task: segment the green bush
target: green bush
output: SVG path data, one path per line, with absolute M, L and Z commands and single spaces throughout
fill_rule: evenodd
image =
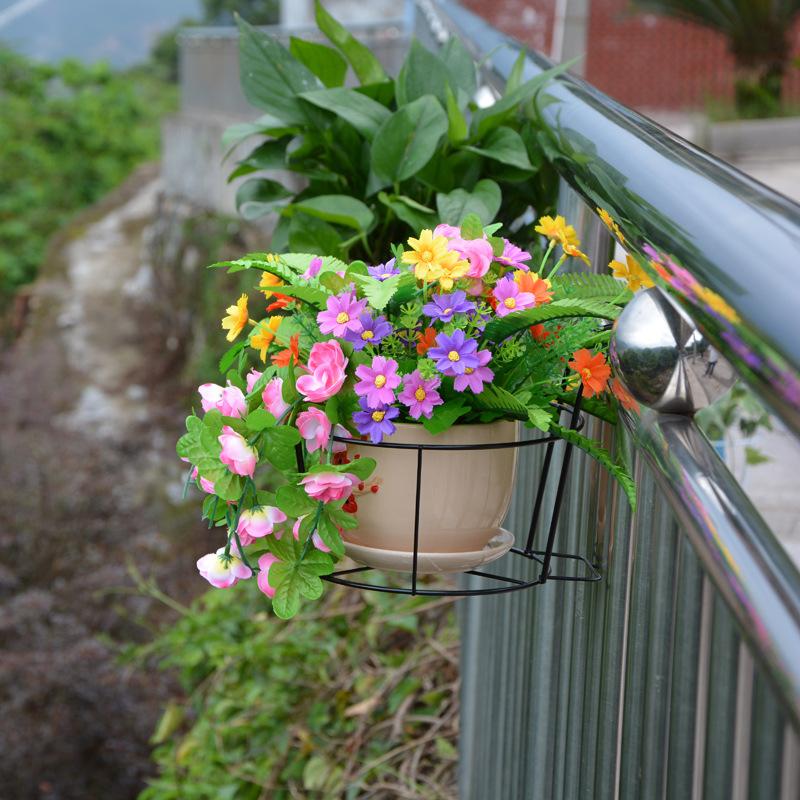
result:
M 226 137 L 230 144 L 253 135 L 267 137 L 238 165 L 231 178 L 277 169 L 291 171 L 305 180 L 300 192 L 267 177 L 251 177 L 238 188 L 237 201 L 241 215 L 249 220 L 274 211 L 281 213 L 272 244 L 273 251 L 309 252 L 374 263 L 390 246 L 441 222 L 458 225 L 469 212 L 477 213 L 485 225 L 497 217 L 514 233 L 513 223 L 532 206 L 539 215 L 551 212 L 556 188 L 555 173 L 543 157 L 542 134 L 533 105 L 534 97 L 557 69 L 523 82 L 521 58 L 508 82 L 504 96 L 488 107 L 476 106 L 477 66 L 460 40 L 451 37 L 440 53 L 430 52 L 415 40 L 397 77 L 389 78 L 375 56 L 317 4 L 317 24 L 335 47 L 292 37 L 289 49 L 273 38 L 240 21 L 240 63 L 243 92 L 252 104 L 268 113 L 255 122 L 232 127 Z M 343 86 L 349 66 L 361 83 L 356 89 Z M 519 246 L 534 244 L 516 236 Z
M 358 798 L 369 788 L 385 787 L 371 798 L 411 796 L 442 800 L 454 797 L 457 717 L 457 637 L 451 603 L 343 590 L 329 592 L 325 604 L 286 623 L 274 619 L 252 580 L 227 591 L 213 590 L 201 597 L 173 628 L 140 654 L 178 672 L 187 695 L 169 704 L 153 737 L 158 773 L 139 800 L 244 800 L 296 798 Z
M 0 301 L 19 286 L 33 279 L 44 255 L 48 238 L 74 213 L 97 200 L 126 177 L 136 163 L 157 157 L 159 141 L 158 119 L 174 106 L 175 93 L 142 71 L 119 75 L 102 64 L 87 66 L 69 60 L 56 67 L 36 63 L 0 47 L 0 201 Z

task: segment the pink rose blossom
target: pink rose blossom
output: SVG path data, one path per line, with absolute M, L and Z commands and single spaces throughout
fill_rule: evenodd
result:
M 451 239 L 449 248 L 458 252 L 462 258 L 469 261 L 470 267 L 465 276 L 472 278 L 481 278 L 488 271 L 494 256 L 491 244 L 485 239 L 478 239 L 466 240 L 459 237 Z
M 262 393 L 262 399 L 267 410 L 278 420 L 290 406 L 283 400 L 282 391 L 283 379 L 279 377 L 275 377 L 268 382 Z
M 338 393 L 344 383 L 346 376 L 345 369 L 348 363 L 338 342 L 333 340 L 316 343 L 312 346 L 307 363 L 309 373 L 298 378 L 296 385 L 298 390 L 308 401 L 316 403 L 323 402 Z
M 443 223 L 438 225 L 437 225 L 433 232 L 433 236 L 443 236 L 449 239 L 460 237 L 461 233 L 458 227 Z
M 271 553 L 264 553 L 258 560 L 259 572 L 257 576 L 257 583 L 259 590 L 265 594 L 268 598 L 273 598 L 276 590 L 269 582 L 269 574 L 271 566 L 279 561 L 275 555 Z
M 326 545 L 316 530 L 312 535 L 312 545 L 319 550 L 326 553 L 331 552 L 330 548 Z M 298 518 L 294 525 L 292 530 L 294 538 L 299 541 L 300 527 L 305 515 Z
M 270 506 L 262 506 L 242 511 L 237 526 L 237 533 L 243 546 L 248 546 L 256 539 L 272 534 L 275 525 L 286 521 L 286 514 L 276 507 Z
M 247 393 L 250 394 L 253 390 L 256 383 L 263 373 L 258 371 L 252 368 L 248 373 L 246 377 L 246 383 Z
M 310 498 L 326 503 L 345 499 L 351 495 L 354 486 L 359 483 L 359 479 L 351 473 L 340 473 L 333 471 L 323 471 L 309 474 L 300 481 Z
M 224 387 L 211 383 L 207 383 L 198 387 L 198 391 L 201 397 L 201 405 L 204 412 L 214 409 L 219 411 L 225 416 L 240 418 L 246 413 L 246 403 L 244 395 L 238 387 L 233 386 L 229 383 Z
M 229 559 L 224 558 L 225 547 L 221 547 L 214 553 L 206 554 L 196 562 L 197 568 L 203 578 L 216 588 L 228 588 L 234 585 L 240 580 L 251 578 L 252 572 L 234 552 L 230 553 Z
M 299 414 L 296 423 L 301 435 L 306 442 L 307 448 L 309 453 L 326 447 L 331 433 L 331 424 L 326 415 L 323 411 L 317 408 L 312 408 Z
M 257 453 L 255 449 L 249 446 L 244 438 L 229 426 L 223 426 L 221 435 L 217 438 L 222 446 L 220 459 L 232 472 L 238 475 L 253 477 L 257 459 Z

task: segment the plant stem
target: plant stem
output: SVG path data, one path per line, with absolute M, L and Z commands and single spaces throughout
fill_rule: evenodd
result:
M 324 505 L 324 501 L 320 501 L 318 504 L 313 524 L 305 541 L 301 553 L 299 561 L 303 561 L 309 549 L 312 542 L 312 538 L 317 529 Z
M 556 240 L 551 239 L 547 248 L 540 264 L 538 272 L 541 274 L 545 267 L 546 263 L 556 244 Z

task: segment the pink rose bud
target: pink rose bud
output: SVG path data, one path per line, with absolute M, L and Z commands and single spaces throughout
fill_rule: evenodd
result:
M 206 383 L 197 388 L 201 398 L 201 405 L 204 412 L 215 409 L 225 416 L 240 418 L 246 413 L 246 403 L 244 395 L 240 389 L 228 383 L 225 388 L 211 383 Z
M 211 481 L 201 476 L 199 480 L 202 490 L 209 494 L 215 494 L 214 482 Z M 191 473 L 191 480 L 197 480 L 198 476 L 198 470 L 196 466 Z
M 283 399 L 282 393 L 283 379 L 279 377 L 275 377 L 268 382 L 262 393 L 262 399 L 266 408 L 276 419 L 280 418 L 289 406 Z
M 222 446 L 220 459 L 232 472 L 238 475 L 253 477 L 254 472 L 257 461 L 257 453 L 255 449 L 249 446 L 244 438 L 229 426 L 223 426 L 221 435 L 217 438 Z
M 307 269 L 302 275 L 301 277 L 306 280 L 314 278 L 318 275 L 323 265 L 322 258 L 316 257 L 311 260 Z
M 310 498 L 323 502 L 332 502 L 348 498 L 359 481 L 356 476 L 350 473 L 340 473 L 333 471 L 323 471 L 309 474 L 300 481 Z
M 299 414 L 296 421 L 297 427 L 301 435 L 306 442 L 309 453 L 314 452 L 319 449 L 324 449 L 327 445 L 331 430 L 331 424 L 326 415 L 323 411 L 317 408 L 312 408 Z
M 214 553 L 205 555 L 197 561 L 197 568 L 203 578 L 216 588 L 228 588 L 234 585 L 240 580 L 251 578 L 252 572 L 234 552 L 230 553 L 229 559 L 224 558 L 225 547 L 221 547 Z
M 258 565 L 260 570 L 257 576 L 257 584 L 260 591 L 270 598 L 273 598 L 275 594 L 275 588 L 269 583 L 269 573 L 272 565 L 279 561 L 275 555 L 271 553 L 264 553 L 258 560 Z
M 237 531 L 243 546 L 249 545 L 256 539 L 272 534 L 275 525 L 286 521 L 287 517 L 279 508 L 270 506 L 261 506 L 245 510 L 241 512 L 237 526 Z
M 258 371 L 252 368 L 248 373 L 246 377 L 246 383 L 247 393 L 250 394 L 258 380 L 262 375 L 263 373 Z
M 437 225 L 433 232 L 434 237 L 443 236 L 449 239 L 460 237 L 460 228 L 447 224 L 442 223 Z
M 324 542 L 316 530 L 312 535 L 312 543 L 316 549 L 326 553 L 331 552 L 331 550 Z M 295 522 L 292 530 L 294 538 L 299 541 L 300 526 L 306 515 L 303 515 Z
M 346 377 L 345 369 L 348 363 L 337 340 L 329 340 L 314 344 L 311 349 L 307 364 L 309 374 L 303 375 L 297 379 L 297 389 L 309 402 L 320 403 L 325 401 L 337 393 L 341 389 Z

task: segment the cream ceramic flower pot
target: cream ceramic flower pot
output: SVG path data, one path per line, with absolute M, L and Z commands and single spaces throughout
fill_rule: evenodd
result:
M 517 448 L 453 451 L 423 451 L 418 552 L 435 553 L 479 551 L 496 535 L 507 511 L 513 489 Z M 417 453 L 414 449 L 396 449 L 348 445 L 348 456 L 373 457 L 377 463 L 376 469 L 362 490 L 356 493 L 359 528 L 344 532 L 345 540 L 365 547 L 404 552 L 413 551 Z M 517 424 L 511 420 L 487 424 L 456 425 L 442 434 L 433 437 L 422 425 L 401 423 L 387 442 L 415 444 L 487 444 L 517 440 Z

